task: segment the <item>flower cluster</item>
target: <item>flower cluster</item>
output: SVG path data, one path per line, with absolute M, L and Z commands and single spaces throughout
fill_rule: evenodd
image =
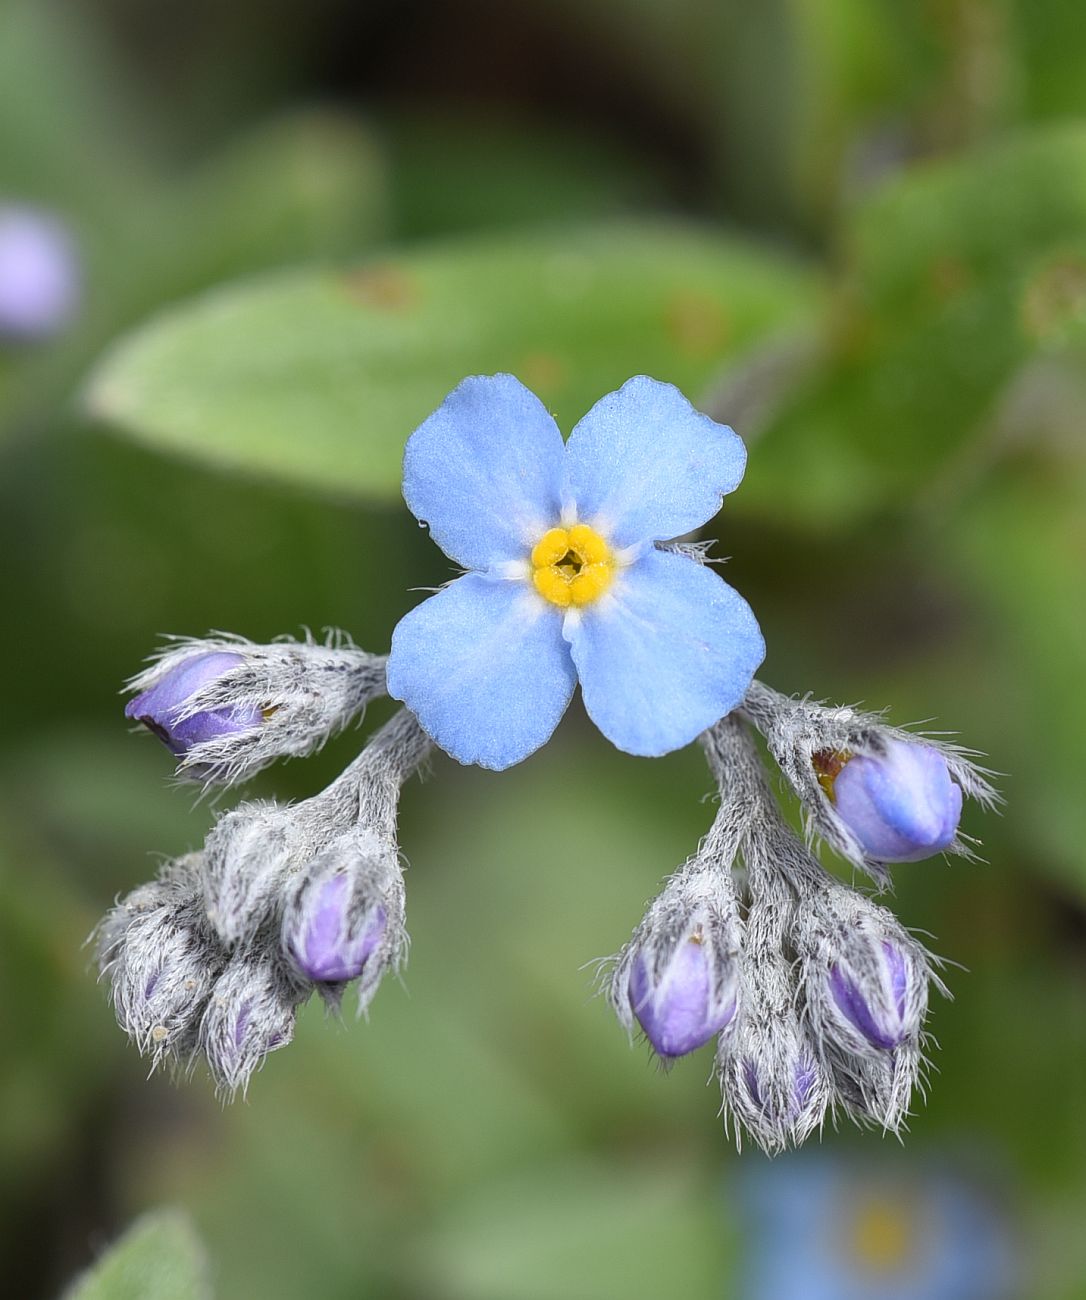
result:
M 932 821 L 955 824 L 937 847 L 967 851 L 954 835 L 962 792 L 951 771 L 983 802 L 996 797 L 982 772 L 960 750 L 893 731 L 874 717 L 789 699 L 754 682 L 741 709 L 706 732 L 701 741 L 720 792 L 717 816 L 695 855 L 672 876 L 612 966 L 606 988 L 617 1016 L 629 1030 L 637 1023 L 664 1063 L 716 1039 L 716 1065 L 727 1119 L 770 1153 L 800 1144 L 834 1112 L 896 1133 L 906 1120 L 915 1088 L 922 1077 L 929 990 L 945 991 L 936 959 L 885 907 L 833 877 L 787 824 L 769 786 L 749 725 L 759 725 L 786 772 L 810 769 L 804 806 L 813 835 L 831 826 L 839 839 L 859 845 L 868 836 L 919 857 L 929 843 Z M 835 798 L 835 787 L 855 762 L 876 774 L 865 779 L 882 795 L 855 808 Z M 852 755 L 837 761 L 835 782 L 827 782 L 814 756 L 829 751 Z M 886 864 L 857 849 L 854 860 L 877 879 L 885 880 Z M 843 749 L 842 715 L 847 716 L 849 750 Z
M 409 712 L 402 710 L 371 739 L 357 759 L 323 792 L 296 805 L 245 802 L 220 817 L 202 851 L 165 864 L 157 879 L 122 898 L 101 923 L 97 935 L 98 967 L 109 981 L 118 1022 L 152 1064 L 186 1072 L 202 1057 L 216 1082 L 227 1093 L 243 1090 L 268 1053 L 290 1042 L 297 1009 L 315 992 L 337 1010 L 348 985 L 356 989 L 360 1012 L 368 1006 L 384 973 L 399 966 L 406 950 L 405 897 L 396 833 L 396 810 L 401 784 L 425 759 L 431 744 Z M 190 642 L 184 660 L 162 659 L 156 681 L 143 692 L 158 718 L 153 727 L 185 764 L 202 747 L 247 735 L 238 720 L 265 715 L 239 698 L 232 706 L 193 713 L 183 706 L 207 687 L 208 664 L 229 675 L 244 666 L 226 660 L 252 658 L 257 673 L 284 648 L 247 646 L 233 656 Z M 338 668 L 329 676 L 331 701 L 368 698 L 372 693 L 373 659 L 354 650 L 291 644 L 289 662 L 312 658 L 311 673 L 319 681 L 333 652 Z M 343 722 L 335 707 L 323 713 L 330 726 Z
M 251 801 L 223 813 L 200 852 L 176 861 L 116 905 L 99 928 L 98 951 L 120 1024 L 152 1062 L 187 1069 L 201 1056 L 224 1091 L 242 1090 L 268 1053 L 290 1041 L 297 1008 L 315 991 L 335 1008 L 351 983 L 363 1008 L 406 951 L 405 902 L 395 823 L 400 788 L 435 743 L 457 760 L 502 770 L 548 740 L 579 683 L 587 714 L 616 746 L 636 755 L 661 755 L 700 738 L 720 795 L 715 821 L 693 856 L 669 879 L 610 968 L 605 987 L 622 1026 L 639 1029 L 666 1065 L 713 1041 L 727 1122 L 772 1153 L 800 1143 L 834 1113 L 898 1132 L 923 1072 L 929 992 L 944 990 L 935 959 L 886 907 L 827 872 L 812 850 L 817 839 L 885 889 L 891 863 L 971 849 L 958 829 L 963 794 L 990 805 L 995 791 L 965 750 L 889 727 L 879 717 L 786 697 L 753 679 L 765 647 L 751 608 L 707 565 L 702 547 L 675 539 L 710 518 L 742 476 L 746 453 L 734 432 L 698 413 L 675 388 L 641 376 L 600 401 L 564 441 L 543 405 L 510 375 L 465 380 L 408 440 L 404 497 L 447 554 L 469 570 L 410 612 L 394 631 L 389 660 L 363 653 L 345 639 L 255 645 L 236 636 L 174 641 L 135 679 L 126 713 L 160 737 L 178 760 L 178 775 L 205 784 L 236 785 L 277 758 L 309 754 L 385 691 L 406 705 L 327 790 L 297 805 Z M 809 835 L 798 839 L 780 810 L 752 734 L 756 729 L 800 802 Z

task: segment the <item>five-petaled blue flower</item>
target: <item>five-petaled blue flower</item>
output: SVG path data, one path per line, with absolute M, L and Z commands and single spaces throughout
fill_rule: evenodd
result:
M 435 742 L 459 761 L 501 770 L 522 760 L 549 739 L 580 681 L 587 714 L 618 749 L 656 757 L 686 745 L 740 703 L 765 652 L 764 641 L 751 608 L 710 566 L 657 546 L 710 520 L 744 475 L 746 449 L 736 433 L 697 411 L 675 387 L 641 375 L 600 400 L 575 427 L 567 443 L 541 401 L 511 375 L 466 378 L 410 437 L 404 455 L 405 502 L 449 557 L 469 570 L 405 616 L 394 631 L 387 674 L 389 693 L 406 704 Z

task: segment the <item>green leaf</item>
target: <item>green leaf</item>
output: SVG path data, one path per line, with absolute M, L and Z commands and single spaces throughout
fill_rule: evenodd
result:
M 57 206 L 71 214 L 116 222 L 141 186 L 142 150 L 132 128 L 141 119 L 120 71 L 102 40 L 100 26 L 88 13 L 42 0 L 10 0 L 0 5 L 0 156 L 3 160 L 4 197 Z
M 309 259 L 354 257 L 385 235 L 387 192 L 384 161 L 376 137 L 364 124 L 351 116 L 324 110 L 304 110 L 270 120 L 236 138 L 180 182 L 163 188 L 158 198 L 159 216 L 155 240 L 148 241 L 133 288 L 141 308 L 187 294 L 223 279 Z
M 211 1293 L 205 1254 L 188 1216 L 176 1209 L 154 1211 L 138 1220 L 88 1273 L 84 1274 L 66 1294 L 66 1300 L 207 1300 Z
M 989 727 L 1008 775 L 1001 783 L 1013 818 L 1013 829 L 1027 850 L 1080 894 L 1086 890 L 1082 845 L 1086 839 L 1086 801 L 1082 799 L 1081 756 L 1086 724 L 1086 697 L 1081 686 L 1086 647 L 1086 604 L 1082 599 L 1082 573 L 1086 558 L 1086 460 L 1080 454 L 1040 455 L 1035 445 L 1002 467 L 948 531 L 945 558 L 959 570 L 996 630 L 977 689 L 986 692 L 980 703 L 991 717 Z
M 1086 126 L 1041 129 L 974 156 L 917 169 L 887 187 L 861 210 L 847 239 L 848 263 L 840 284 L 838 307 L 827 322 L 821 358 L 765 431 L 736 506 L 822 527 L 853 525 L 870 513 L 906 507 L 924 495 L 935 478 L 950 469 L 969 442 L 986 437 L 990 413 L 1004 388 L 1027 363 L 1081 336 L 1086 313 L 1086 260 L 1081 233 L 1086 226 Z
M 113 348 L 92 377 L 85 401 L 95 416 L 160 450 L 187 454 L 229 468 L 270 475 L 342 494 L 388 498 L 398 494 L 403 444 L 412 430 L 466 374 L 512 371 L 541 396 L 567 431 L 595 400 L 637 372 L 674 382 L 695 398 L 725 360 L 810 311 L 818 282 L 794 263 L 684 225 L 614 225 L 450 242 L 343 271 L 307 269 L 224 289 L 164 314 Z

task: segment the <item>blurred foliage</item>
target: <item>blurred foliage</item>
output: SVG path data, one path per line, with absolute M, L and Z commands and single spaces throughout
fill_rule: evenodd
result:
M 135 1 L 0 0 L 0 191 L 59 210 L 85 255 L 86 309 L 71 332 L 48 347 L 0 350 L 0 514 L 7 692 L 0 755 L 0 973 L 7 989 L 0 1094 L 0 1181 L 6 1290 L 53 1296 L 135 1217 L 160 1204 L 182 1205 L 207 1243 L 217 1295 L 543 1299 L 738 1292 L 733 1156 L 717 1128 L 706 1060 L 655 1073 L 591 996 L 591 959 L 620 945 L 662 875 L 683 859 L 710 817 L 697 753 L 644 764 L 613 752 L 574 714 L 547 750 L 500 778 L 437 760 L 432 781 L 407 790 L 403 819 L 414 946 L 405 988 L 382 989 L 369 1024 L 341 1028 L 308 1007 L 294 1046 L 272 1058 L 245 1104 L 221 1111 L 205 1084 L 150 1080 L 117 1032 L 82 943 L 111 898 L 151 873 L 156 855 L 199 845 L 215 809 L 168 785 L 166 758 L 144 737 L 125 737 L 116 690 L 163 632 L 229 628 L 257 638 L 333 623 L 373 649 L 447 565 L 395 499 L 399 447 L 412 426 L 465 373 L 514 368 L 570 426 L 594 399 L 639 369 L 676 381 L 749 440 L 749 475 L 718 521 L 732 580 L 758 610 L 771 651 L 764 675 L 780 688 L 866 702 L 959 731 L 1004 774 L 1005 816 L 967 818 L 987 861 L 901 868 L 896 906 L 969 972 L 950 971 L 956 1002 L 935 1008 L 939 1068 L 909 1148 L 972 1146 L 992 1154 L 1035 1253 L 1028 1300 L 1086 1296 L 1081 1219 L 1086 1200 L 1086 805 L 1083 801 L 1086 515 L 1086 27 L 1076 0 L 819 1 L 468 5 L 191 5 L 181 20 Z M 329 780 L 359 744 L 354 733 L 259 782 L 258 793 L 302 796 Z M 143 1257 L 188 1249 L 189 1231 L 170 1215 L 138 1230 L 83 1288 Z M 895 1144 L 841 1133 L 823 1141 L 875 1150 L 894 1169 Z
M 206 1258 L 187 1216 L 175 1211 L 157 1211 L 138 1220 L 97 1264 L 66 1293 L 67 1300 L 203 1300 L 211 1295 Z
M 793 321 L 811 299 L 810 276 L 740 245 L 670 226 L 596 226 L 533 236 L 450 242 L 427 252 L 380 260 L 344 271 L 297 274 L 206 297 L 123 340 L 92 379 L 86 401 L 92 414 L 160 447 L 342 493 L 397 499 L 405 428 L 414 428 L 466 374 L 512 371 L 534 389 L 567 429 L 601 396 L 635 373 L 648 373 L 697 392 L 726 356 Z

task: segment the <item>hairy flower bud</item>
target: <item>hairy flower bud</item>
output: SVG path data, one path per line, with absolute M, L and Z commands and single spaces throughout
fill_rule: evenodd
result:
M 734 1018 L 739 998 L 738 961 L 740 938 L 737 904 L 729 873 L 712 860 L 695 857 L 671 877 L 618 957 L 610 978 L 610 1001 L 621 1023 L 630 1031 L 637 1021 L 657 1054 L 666 1061 L 689 1053 L 728 1029 Z
M 881 960 L 876 956 L 876 963 L 862 975 L 838 964 L 831 967 L 829 979 L 831 993 L 838 1010 L 872 1046 L 886 1051 L 897 1047 L 906 1037 L 917 1032 L 918 1026 L 911 1022 L 916 999 L 909 998 L 909 971 L 905 955 L 892 943 L 885 941 L 881 944 Z
M 176 1059 L 191 1042 L 203 1006 L 225 963 L 225 954 L 209 930 L 198 888 L 196 855 L 170 865 L 159 880 L 135 890 L 108 914 L 98 931 L 98 960 L 101 973 L 109 979 L 114 1007 L 120 1026 L 133 1040 L 141 1054 L 152 1056 L 156 1065 L 168 1056 Z
M 203 688 L 243 662 L 241 655 L 213 651 L 183 658 L 173 664 L 148 687 L 126 705 L 125 715 L 139 721 L 150 730 L 178 757 L 185 757 L 193 747 L 221 737 L 251 730 L 262 725 L 262 711 L 251 705 L 219 707 L 192 712 L 185 708 L 188 702 Z
M 307 755 L 360 715 L 368 702 L 385 691 L 385 658 L 358 651 L 342 633 L 330 633 L 328 644 L 282 640 L 263 645 L 225 636 L 177 640 L 166 647 L 151 666 L 132 680 L 129 687 L 142 693 L 125 710 L 156 731 L 179 759 L 179 774 L 209 784 L 234 784 L 248 779 L 277 759 Z
M 403 881 L 394 847 L 363 828 L 355 828 L 336 839 L 302 872 L 288 892 L 284 908 L 281 939 L 284 954 L 302 977 L 321 985 L 338 986 L 322 990 L 332 1003 L 337 1003 L 343 984 L 360 978 L 359 992 L 363 1005 L 371 997 L 383 972 L 399 960 L 405 942 Z
M 650 954 L 640 950 L 630 968 L 628 994 L 631 1008 L 654 1049 L 662 1058 L 673 1058 L 692 1052 L 726 1029 L 733 1019 L 737 1008 L 738 992 L 734 962 L 728 962 L 717 975 L 700 929 L 696 929 L 677 944 L 663 965 L 654 969 Z
M 810 897 L 795 939 L 801 959 L 808 1010 L 820 1036 L 850 1055 L 867 1055 L 893 1051 L 907 1042 L 917 1044 L 926 1012 L 931 968 L 927 954 L 886 909 L 833 883 Z
M 221 1088 L 231 1093 L 245 1090 L 250 1078 L 269 1053 L 288 1044 L 293 1036 L 297 1008 L 306 997 L 309 990 L 292 977 L 274 948 L 261 944 L 234 954 L 212 990 L 199 1028 L 199 1045 L 205 1055 L 213 1077 Z
M 203 867 L 203 880 L 208 919 L 223 942 L 230 946 L 250 940 L 278 912 L 284 883 L 292 864 L 304 859 L 309 848 L 308 825 L 293 807 L 268 802 L 243 803 L 220 818 L 206 840 Z
M 75 245 L 66 227 L 55 216 L 27 207 L 0 207 L 0 338 L 34 341 L 50 338 L 69 324 L 76 310 L 80 288 L 80 273 Z
M 790 1145 L 799 1146 L 822 1123 L 831 1099 L 831 1083 L 819 1056 L 818 1048 L 800 1017 L 793 962 L 784 952 L 782 940 L 794 916 L 793 896 L 761 878 L 766 867 L 756 846 L 750 846 L 748 867 L 764 890 L 753 897 L 747 913 L 742 975 L 743 1001 L 732 1032 L 718 1040 L 717 1068 L 726 1116 L 735 1123 L 737 1139 L 743 1129 L 768 1153 L 778 1152 Z
M 830 785 L 837 813 L 856 837 L 867 855 L 879 861 L 904 862 L 920 860 L 949 848 L 954 841 L 962 808 L 962 790 L 951 778 L 946 759 L 939 750 L 929 745 L 889 740 L 883 753 L 855 754 L 845 760 Z
M 766 1152 L 774 1154 L 790 1145 L 799 1146 L 823 1122 L 830 1096 L 829 1082 L 796 1016 L 789 1011 L 768 1018 L 755 1013 L 738 1024 L 734 1038 L 722 1039 L 717 1061 L 723 1100 L 728 1113 L 739 1129 L 743 1127 Z
M 793 942 L 799 955 L 807 1025 L 845 1105 L 855 1119 L 896 1131 L 904 1120 L 923 1065 L 923 1024 L 927 1012 L 929 985 L 946 992 L 932 965 L 933 959 L 887 909 L 829 880 L 805 897 Z
M 969 849 L 956 832 L 964 794 L 990 808 L 1001 801 L 989 778 L 994 774 L 977 765 L 969 751 L 940 741 L 921 742 L 914 734 L 889 726 L 881 716 L 846 707 L 828 708 L 809 699 L 789 698 L 756 681 L 744 701 L 743 712 L 764 736 L 768 748 L 802 804 L 808 831 L 884 888 L 890 881 L 886 863 L 917 860 L 944 850 L 968 855 Z

